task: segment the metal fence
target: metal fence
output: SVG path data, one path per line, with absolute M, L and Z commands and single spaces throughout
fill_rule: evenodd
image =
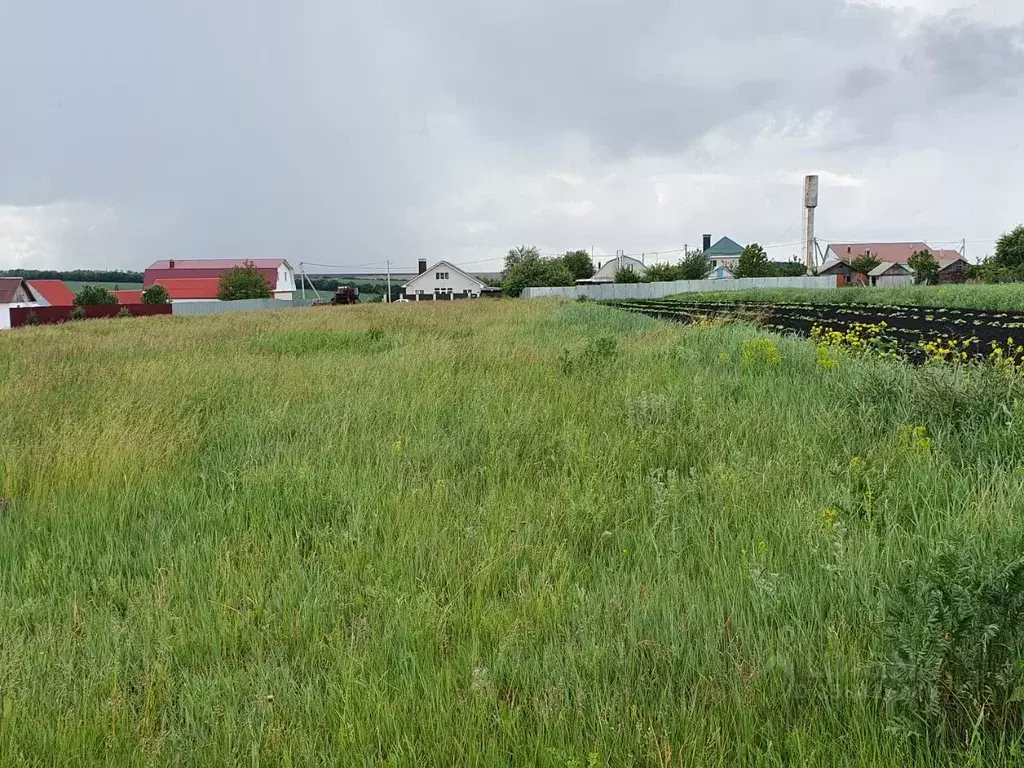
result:
M 190 316 L 216 314 L 230 312 L 288 309 L 299 307 L 307 307 L 312 305 L 313 298 L 284 300 L 276 299 L 252 299 L 223 302 L 217 301 L 176 302 L 172 304 L 172 314 L 176 316 Z
M 556 296 L 570 298 L 586 297 L 596 300 L 625 299 L 656 299 L 679 293 L 737 291 L 756 288 L 805 288 L 832 289 L 837 287 L 836 277 L 807 277 L 751 278 L 720 280 L 702 280 L 647 283 L 616 283 L 600 285 L 581 285 L 565 287 L 532 287 L 523 289 L 522 297 L 530 299 Z

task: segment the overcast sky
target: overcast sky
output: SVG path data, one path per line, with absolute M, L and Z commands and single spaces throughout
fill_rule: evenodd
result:
M 665 253 L 700 242 L 702 232 L 770 245 L 775 259 L 799 252 L 802 175 L 813 171 L 822 176 L 817 233 L 822 240 L 926 240 L 935 246 L 966 238 L 969 258 L 986 254 L 999 234 L 1024 221 L 1024 4 L 1019 0 L 978 0 L 968 9 L 951 0 L 501 0 L 163 0 L 1 0 L 0 25 L 0 267 L 139 268 L 158 258 L 269 257 L 348 267 L 393 261 L 399 269 L 442 257 L 477 270 L 496 267 L 513 244 L 537 244 L 545 253 L 583 247 L 598 253 Z

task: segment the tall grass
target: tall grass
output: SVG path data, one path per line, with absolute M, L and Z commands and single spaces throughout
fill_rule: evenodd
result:
M 944 548 L 985 552 L 1020 529 L 1024 421 L 1005 386 L 979 382 L 970 372 L 837 357 L 838 368 L 823 370 L 812 344 L 735 326 L 690 329 L 585 304 L 483 302 L 370 306 L 87 323 L 15 331 L 0 336 L 0 492 L 7 500 L 0 527 L 0 765 L 658 765 L 917 765 L 1010 764 L 1019 732 L 983 724 L 969 734 L 917 707 L 886 661 L 899 653 L 900 631 L 887 609 L 918 564 Z
M 740 291 L 693 294 L 681 294 L 673 298 L 687 301 L 705 300 L 834 303 L 865 303 L 897 306 L 918 305 L 957 308 L 973 308 L 1024 312 L 1024 284 L 950 284 L 933 286 L 851 287 L 833 290 L 792 288 L 766 289 L 752 289 Z

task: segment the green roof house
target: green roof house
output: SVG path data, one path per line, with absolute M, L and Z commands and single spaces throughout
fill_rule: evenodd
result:
M 710 259 L 713 268 L 721 266 L 730 267 L 734 265 L 743 251 L 743 247 L 728 237 L 723 237 L 712 246 L 705 250 L 705 255 Z

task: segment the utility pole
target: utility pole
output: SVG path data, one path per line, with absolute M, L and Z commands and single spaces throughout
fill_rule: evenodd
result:
M 386 260 L 387 270 L 387 303 L 391 303 L 391 285 L 390 264 L 390 260 Z

